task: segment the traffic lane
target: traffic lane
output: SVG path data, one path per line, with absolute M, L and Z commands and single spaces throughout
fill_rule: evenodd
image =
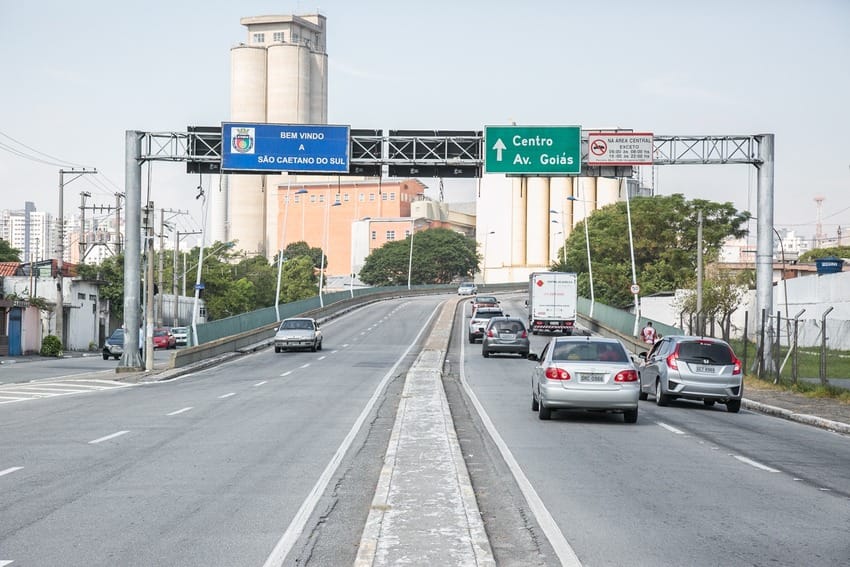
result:
M 815 427 L 744 410 L 737 414 L 729 414 L 721 403 L 708 408 L 701 403 L 685 400 L 674 400 L 666 407 L 657 407 L 653 397 L 646 401 L 641 401 L 639 407 L 645 418 L 671 426 L 687 435 L 715 445 L 730 453 L 747 455 L 757 461 L 821 490 L 827 490 L 850 499 L 850 436 L 828 431 Z
M 115 368 L 120 364 L 119 360 L 111 359 L 103 360 L 101 353 L 86 353 L 80 356 L 46 357 L 30 359 L 25 362 L 16 362 L 14 358 L 4 359 L 4 364 L 0 365 L 0 384 L 18 383 L 44 379 L 65 378 L 96 373 L 100 373 L 108 379 L 115 375 Z M 159 362 L 166 362 L 174 351 L 159 349 L 154 351 L 154 361 Z
M 288 379 L 270 377 L 262 364 L 231 365 L 230 381 L 201 379 L 185 381 L 219 395 L 183 413 L 169 416 L 165 411 L 190 402 L 173 398 L 180 390 L 159 385 L 135 389 L 117 404 L 121 424 L 103 424 L 100 432 L 128 430 L 127 434 L 101 442 L 76 469 L 65 460 L 49 478 L 28 478 L 37 467 L 33 464 L 16 474 L 22 486 L 41 487 L 0 505 L 13 510 L 34 509 L 34 516 L 15 519 L 15 526 L 2 528 L 3 552 L 18 552 L 67 523 L 73 526 L 67 540 L 90 541 L 86 547 L 98 550 L 98 557 L 83 558 L 94 565 L 104 554 L 104 546 L 90 539 L 105 530 L 116 535 L 106 551 L 119 563 L 163 564 L 181 564 L 187 539 L 210 544 L 210 551 L 194 555 L 186 564 L 219 563 L 231 547 L 243 554 L 223 564 L 257 564 L 250 556 L 268 552 L 310 489 L 358 409 L 376 381 L 376 365 L 387 356 L 388 346 L 397 343 L 404 333 L 397 328 L 388 328 L 383 337 L 377 328 L 368 335 L 378 341 L 374 348 L 351 349 L 349 356 L 330 356 Z M 61 541 L 51 551 L 45 547 L 35 564 L 50 564 L 63 554 Z M 162 541 L 153 549 L 138 549 L 140 541 Z M 418 331 L 425 318 L 415 312 L 417 324 L 408 326 Z M 158 406 L 160 411 L 146 413 L 141 408 Z M 350 327 L 353 334 L 361 329 L 356 321 Z M 151 400 L 154 392 L 161 392 L 161 399 Z M 126 494 L 129 506 L 119 506 Z M 204 535 L 214 524 L 213 535 Z M 281 355 L 275 359 L 297 358 Z M 241 534 L 235 544 L 233 534 Z
M 716 565 L 720 559 L 725 564 L 808 564 L 813 556 L 823 559 L 824 564 L 842 564 L 850 551 L 844 533 L 850 514 L 844 497 L 796 482 L 791 475 L 770 473 L 734 456 L 703 439 L 679 435 L 658 425 L 643 408 L 636 425 L 624 424 L 620 415 L 577 412 L 555 412 L 553 422 L 541 422 L 531 410 L 530 375 L 532 362 L 509 358 L 483 359 L 478 348 L 454 337 L 464 351 L 466 379 L 519 464 L 580 559 L 587 564 L 663 564 Z M 738 428 L 733 414 L 716 414 L 717 426 L 731 435 Z

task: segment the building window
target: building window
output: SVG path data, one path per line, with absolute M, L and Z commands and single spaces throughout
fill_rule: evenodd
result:
M 253 35 L 254 41 L 254 43 L 259 43 L 261 44 L 265 42 L 265 34 L 263 33 L 256 33 Z
M 384 201 L 388 200 L 387 199 L 387 193 L 382 193 L 381 195 L 381 199 Z
M 86 294 L 84 293 L 78 293 L 77 296 L 79 300 L 85 300 L 86 298 Z
M 410 236 L 410 231 L 411 230 L 407 229 L 405 231 L 405 238 L 411 237 Z
M 376 231 L 372 230 L 374 231 L 371 231 L 371 240 L 376 240 L 377 236 Z
M 344 193 L 343 195 L 343 199 L 345 202 L 349 202 L 349 195 L 348 193 Z
M 341 203 L 341 197 L 340 193 L 336 193 L 335 195 L 334 202 L 337 203 Z
M 299 195 L 295 195 L 294 197 L 293 195 L 293 202 L 295 203 L 299 203 L 300 201 L 300 197 Z
M 320 203 L 324 203 L 325 201 L 325 196 L 324 194 L 320 194 L 319 197 L 319 201 Z
M 273 35 L 273 41 L 281 43 L 285 41 L 284 38 L 284 32 L 274 32 Z
M 97 302 L 97 296 L 92 294 L 89 295 L 89 300 Z
M 389 199 L 390 201 L 394 201 L 396 196 L 395 192 L 391 192 L 389 195 Z
M 387 230 L 386 233 L 386 239 L 387 241 L 391 241 L 395 240 L 395 231 L 393 230 Z
M 374 193 L 370 193 L 369 196 L 369 200 L 371 201 L 375 201 L 375 195 Z
M 316 201 L 316 196 L 317 195 L 314 194 L 310 195 L 310 201 L 311 203 L 315 203 Z
M 365 200 L 365 193 L 359 193 L 358 195 L 358 199 L 360 202 L 364 202 Z

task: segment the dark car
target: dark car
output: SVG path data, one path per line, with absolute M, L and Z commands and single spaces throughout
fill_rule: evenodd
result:
M 729 344 L 719 339 L 694 336 L 667 336 L 657 341 L 649 352 L 640 352 L 640 396 L 644 401 L 650 394 L 655 397 L 657 405 L 664 406 L 676 398 L 700 400 L 708 407 L 718 402 L 725 404 L 728 412 L 737 413 L 740 409 L 743 390 L 743 380 L 742 363 L 735 355 Z
M 116 328 L 106 341 L 102 353 L 103 360 L 107 360 L 112 357 L 117 360 L 123 355 L 124 336 L 124 332 L 123 328 Z
M 517 354 L 524 358 L 528 357 L 530 346 L 527 329 L 523 320 L 515 317 L 494 317 L 489 320 L 485 328 L 482 340 L 482 354 L 486 359 L 492 354 L 500 353 Z

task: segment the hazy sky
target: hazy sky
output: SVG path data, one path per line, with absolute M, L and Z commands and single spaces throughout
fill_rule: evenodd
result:
M 814 196 L 824 196 L 823 227 L 827 235 L 850 228 L 850 0 L 593 1 L 415 1 L 149 1 L 144 2 L 0 0 L 0 58 L 3 78 L 0 93 L 0 208 L 22 209 L 27 200 L 54 214 L 58 211 L 58 171 L 62 164 L 95 167 L 103 174 L 85 176 L 65 186 L 65 208 L 68 215 L 78 211 L 81 190 L 93 193 L 89 204 L 114 204 L 113 192 L 124 189 L 124 130 L 184 131 L 187 125 L 216 125 L 229 119 L 230 48 L 247 38 L 240 16 L 324 13 L 328 23 L 329 83 L 329 122 L 360 128 L 409 129 L 482 129 L 486 125 L 510 124 L 620 127 L 666 135 L 775 133 L 775 223 L 811 237 L 817 217 Z M 663 166 L 644 172 L 659 194 L 684 193 L 686 197 L 728 201 L 757 215 L 754 167 L 730 166 Z M 153 166 L 152 196 L 157 206 L 190 211 L 179 221 L 182 230 L 199 227 L 198 175 L 185 175 L 185 165 L 157 163 Z M 468 181 L 447 183 L 446 200 L 473 200 L 474 185 Z M 436 197 L 436 180 L 424 180 Z M 45 164 L 16 154 L 34 156 Z

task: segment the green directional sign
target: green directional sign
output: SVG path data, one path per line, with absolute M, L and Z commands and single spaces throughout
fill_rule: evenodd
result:
M 536 175 L 581 174 L 581 126 L 485 126 L 485 160 L 484 165 L 486 173 L 501 173 L 523 175 Z

